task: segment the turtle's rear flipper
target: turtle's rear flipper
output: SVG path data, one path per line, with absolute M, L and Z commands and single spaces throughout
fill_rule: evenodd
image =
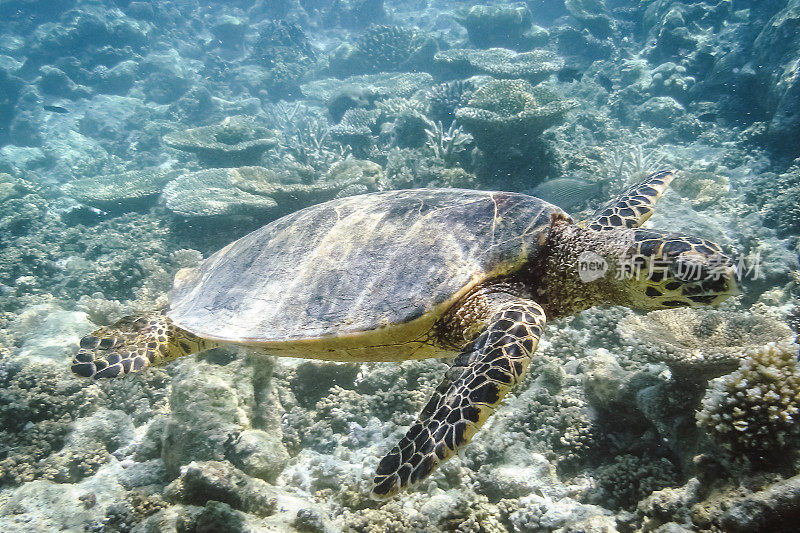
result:
M 113 325 L 102 327 L 81 339 L 80 348 L 72 363 L 72 371 L 79 376 L 96 379 L 117 377 L 132 372 L 137 372 L 150 365 L 162 364 L 184 355 L 188 355 L 210 348 L 211 343 L 173 325 L 171 320 L 162 313 L 155 313 L 141 317 L 125 317 Z
M 522 377 L 538 344 L 545 321 L 544 310 L 535 302 L 520 299 L 500 305 L 490 320 L 486 329 L 457 358 L 444 379 L 407 433 L 391 451 L 379 462 L 371 494 L 378 499 L 387 498 L 418 483 L 428 477 L 438 465 L 454 455 L 459 448 L 467 443 L 498 406 L 504 396 Z

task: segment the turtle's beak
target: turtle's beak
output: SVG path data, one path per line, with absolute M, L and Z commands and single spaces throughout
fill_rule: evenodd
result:
M 721 254 L 716 254 L 702 261 L 701 276 L 693 280 L 687 280 L 681 289 L 684 295 L 693 305 L 704 306 L 708 305 L 716 306 L 733 296 L 740 294 L 740 290 L 737 281 L 739 277 L 738 266 L 729 258 Z

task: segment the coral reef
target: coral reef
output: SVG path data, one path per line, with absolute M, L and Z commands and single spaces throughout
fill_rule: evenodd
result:
M 201 462 L 192 462 L 181 469 L 180 476 L 164 490 L 167 499 L 200 506 L 204 505 L 211 500 L 229 505 L 235 509 L 261 516 L 268 516 L 276 512 L 277 498 L 270 496 L 270 489 L 268 484 L 262 480 L 250 478 L 240 471 L 226 463 L 215 461 L 205 461 Z
M 736 495 L 728 500 L 714 502 L 701 512 L 697 512 L 695 516 L 698 527 L 714 526 L 730 531 L 742 532 L 755 530 L 766 531 L 774 529 L 779 529 L 796 515 L 798 503 L 798 490 L 800 482 L 800 476 L 795 476 L 788 479 L 779 481 L 749 494 L 741 495 Z
M 324 20 L 327 25 L 338 26 L 349 28 L 363 29 L 372 24 L 384 22 L 387 16 L 384 4 L 384 0 L 343 0 L 332 3 L 330 6 L 325 2 L 318 2 L 319 6 L 315 9 L 322 11 Z M 314 10 L 309 7 L 305 9 Z
M 455 118 L 455 113 L 456 109 L 465 105 L 475 89 L 474 84 L 468 80 L 457 80 L 455 81 L 447 82 L 433 86 L 426 94 L 429 105 L 429 115 L 434 122 L 441 122 L 445 125 L 449 125 Z
M 436 40 L 413 28 L 390 25 L 371 25 L 353 45 L 343 44 L 331 53 L 329 71 L 339 76 L 380 72 L 413 72 L 417 70 L 427 70 L 438 47 Z
M 533 86 L 525 80 L 496 80 L 487 83 L 475 91 L 464 106 L 456 110 L 456 119 L 473 135 L 476 144 L 487 157 L 486 167 L 491 167 L 494 176 L 527 174 L 526 180 L 541 179 L 547 171 L 547 147 L 541 136 L 543 131 L 564 122 L 566 113 L 575 106 L 574 102 L 562 98 L 551 89 L 541 86 Z
M 800 234 L 800 184 L 800 165 L 794 165 L 785 172 L 777 176 L 771 173 L 760 177 L 759 182 L 768 187 L 770 194 L 757 196 L 753 200 L 763 204 L 762 210 L 766 224 L 775 226 L 782 235 L 793 236 Z
M 437 66 L 450 77 L 457 78 L 467 78 L 471 76 L 482 74 L 491 76 L 498 79 L 523 79 L 534 85 L 546 80 L 564 66 L 563 60 L 551 52 L 544 50 L 518 53 L 502 48 L 492 48 L 485 50 L 461 49 L 453 49 L 439 52 L 433 57 Z
M 683 308 L 650 312 L 642 317 L 632 315 L 624 319 L 620 325 L 621 334 L 636 347 L 637 352 L 651 362 L 660 362 L 668 365 L 676 379 L 695 380 L 706 380 L 732 372 L 745 360 L 745 354 L 751 349 L 787 338 L 792 334 L 788 327 L 774 318 L 755 314 L 727 311 Z
M 470 43 L 479 48 L 502 47 L 517 49 L 525 48 L 530 44 L 531 38 L 525 34 L 531 27 L 533 18 L 527 7 L 520 5 L 499 6 L 489 5 L 477 5 L 456 13 L 455 17 L 457 22 L 466 28 Z
M 233 454 L 243 466 L 250 461 L 244 452 L 249 451 L 256 453 L 255 449 L 235 445 L 240 441 L 242 432 L 250 428 L 276 430 L 280 414 L 272 400 L 267 396 L 273 359 L 263 356 L 231 361 L 225 365 L 205 363 L 195 363 L 177 379 L 173 381 L 169 400 L 170 414 L 163 428 L 161 454 L 167 474 L 170 478 L 176 477 L 182 466 L 192 461 L 222 460 Z M 276 455 L 283 455 L 281 441 L 272 440 Z M 271 413 L 260 411 L 273 408 Z
M 703 400 L 702 410 L 697 415 L 698 424 L 709 434 L 715 443 L 736 457 L 744 457 L 755 463 L 785 460 L 786 450 L 796 450 L 799 444 L 797 418 L 800 408 L 800 368 L 797 361 L 798 346 L 785 341 L 776 341 L 759 348 L 749 350 L 739 369 L 712 384 Z
M 212 126 L 204 126 L 183 131 L 172 132 L 164 136 L 164 143 L 172 148 L 183 151 L 196 154 L 202 165 L 209 167 L 231 167 L 257 164 L 264 153 L 278 144 L 279 134 L 275 131 L 258 126 L 252 118 L 241 116 L 233 116 L 225 119 L 222 123 Z
M 798 0 L 661 0 L 650 2 L 583 0 L 472 3 L 412 0 L 235 0 L 228 2 L 51 0 L 0 1 L 0 531 L 134 531 L 776 531 L 794 524 L 798 513 L 797 350 L 784 319 L 797 329 L 800 146 Z M 759 269 L 743 263 L 743 295 L 717 310 L 685 309 L 638 315 L 621 307 L 595 308 L 574 317 L 550 321 L 528 376 L 465 450 L 413 491 L 380 504 L 367 498 L 373 467 L 402 435 L 448 367 L 444 360 L 354 364 L 265 357 L 257 353 L 216 350 L 120 380 L 86 383 L 71 377 L 67 364 L 81 337 L 98 325 L 164 306 L 174 273 L 279 215 L 334 197 L 411 187 L 453 187 L 528 191 L 554 201 L 583 221 L 599 203 L 651 171 L 669 167 L 681 171 L 651 221 L 655 227 L 701 235 L 760 258 Z
M 98 465 L 92 461 L 104 460 L 106 452 L 97 449 L 94 442 L 89 442 L 89 448 L 68 450 L 60 457 L 52 457 L 64 446 L 71 423 L 75 420 L 90 413 L 97 408 L 97 402 L 105 395 L 96 387 L 86 387 L 80 382 L 63 379 L 63 367 L 43 364 L 25 367 L 20 361 L 3 361 L 0 372 L 3 382 L 0 416 L 3 428 L 0 432 L 0 484 L 19 484 L 37 479 L 54 479 L 63 481 L 92 474 Z
M 678 479 L 678 475 L 673 464 L 663 458 L 659 460 L 646 457 L 638 457 L 629 455 L 617 456 L 611 464 L 601 466 L 594 472 L 602 495 L 596 503 L 602 502 L 604 506 L 612 508 L 629 507 L 656 490 L 675 484 Z
M 795 41 L 789 37 L 795 32 L 800 16 L 800 4 L 796 0 L 792 0 L 766 23 L 753 44 L 756 54 L 754 59 L 759 66 L 758 76 L 767 83 L 771 96 L 769 100 L 771 116 L 767 126 L 767 138 L 776 152 L 793 157 L 800 155 L 800 143 L 796 141 L 800 128 L 800 107 L 797 102 L 800 89 L 797 79 L 798 69 L 796 59 L 800 49 Z M 769 49 L 782 51 L 777 54 L 770 54 Z
M 291 99 L 301 96 L 300 85 L 309 71 L 315 64 L 317 52 L 311 44 L 302 29 L 296 25 L 283 20 L 271 21 L 261 29 L 258 38 L 251 48 L 251 60 L 262 66 L 267 68 L 263 89 L 271 100 Z
M 63 187 L 65 193 L 80 202 L 95 207 L 111 211 L 118 211 L 133 210 L 141 206 L 145 206 L 161 193 L 162 189 L 169 181 L 177 176 L 179 172 L 154 169 L 127 171 L 108 175 L 83 178 L 71 181 Z

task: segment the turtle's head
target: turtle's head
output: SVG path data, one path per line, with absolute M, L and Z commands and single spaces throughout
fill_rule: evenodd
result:
M 717 244 L 700 238 L 664 233 L 646 229 L 636 229 L 626 231 L 629 244 L 622 255 L 617 266 L 616 278 L 621 284 L 622 291 L 625 295 L 626 304 L 634 308 L 649 310 L 689 306 L 694 307 L 710 305 L 714 307 L 738 292 L 736 266 Z

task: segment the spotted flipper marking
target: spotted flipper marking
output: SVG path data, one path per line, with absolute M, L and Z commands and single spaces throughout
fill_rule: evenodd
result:
M 596 211 L 590 218 L 587 224 L 587 228 L 599 231 L 622 228 L 638 228 L 653 214 L 655 205 L 676 175 L 672 170 L 663 170 L 651 174 L 640 182 L 628 188 L 615 198 Z
M 424 480 L 442 463 L 454 455 L 459 448 L 468 443 L 482 425 L 494 412 L 507 392 L 521 379 L 528 367 L 531 356 L 538 344 L 545 322 L 545 313 L 536 302 L 520 299 L 500 305 L 481 334 L 461 352 L 425 407 L 407 433 L 399 442 L 379 463 L 371 492 L 375 498 L 385 499 Z
M 141 317 L 125 317 L 113 325 L 102 327 L 81 339 L 80 348 L 73 360 L 71 369 L 78 376 L 95 379 L 116 377 L 133 372 L 140 371 L 150 365 L 160 365 L 182 356 L 199 352 L 211 348 L 213 343 L 192 334 L 175 326 L 167 316 L 160 312 Z

